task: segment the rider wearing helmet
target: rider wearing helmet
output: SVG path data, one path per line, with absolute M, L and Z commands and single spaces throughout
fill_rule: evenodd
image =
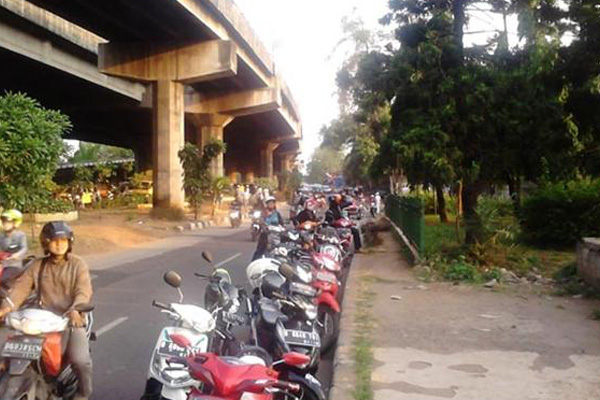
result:
M 294 225 L 300 225 L 305 222 L 309 221 L 314 222 L 318 222 L 319 220 L 316 215 L 315 211 L 317 207 L 317 201 L 313 199 L 309 199 L 304 202 L 304 208 L 293 220 Z
M 84 317 L 76 310 L 78 306 L 89 304 L 92 297 L 92 286 L 88 266 L 81 258 L 71 253 L 74 239 L 73 231 L 64 221 L 48 222 L 43 228 L 40 235 L 40 240 L 45 256 L 35 260 L 32 264 L 16 281 L 10 294 L 10 298 L 14 304 L 14 308 L 6 304 L 0 309 L 0 319 L 8 313 L 19 308 L 30 295 L 35 294 L 41 308 L 69 317 L 71 328 L 68 337 L 65 355 L 73 367 L 79 382 L 78 391 L 73 400 L 87 400 L 91 396 L 92 388 L 92 363 L 90 355 Z M 5 332 L 1 333 L 0 340 L 6 339 Z
M 262 215 L 262 224 L 268 226 L 283 226 L 285 223 L 282 216 L 279 212 L 276 207 L 276 197 L 270 196 L 265 199 L 265 203 L 266 207 Z M 263 255 L 267 248 L 268 242 L 268 232 L 262 229 L 258 241 L 256 250 L 253 256 L 252 260 L 255 260 L 259 258 Z
M 27 243 L 27 238 L 24 232 L 17 229 L 21 224 L 23 217 L 20 211 L 13 209 L 3 211 L 0 215 L 3 230 L 0 234 L 0 252 L 10 253 L 10 256 L 2 261 L 1 263 L 4 268 L 2 275 L 3 281 L 18 276 L 22 270 L 24 257 L 28 250 Z

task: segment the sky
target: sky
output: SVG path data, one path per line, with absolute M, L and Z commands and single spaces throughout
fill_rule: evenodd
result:
M 360 15 L 368 27 L 378 28 L 378 20 L 387 12 L 387 0 L 304 0 L 300 1 L 282 0 L 234 0 L 246 17 L 267 48 L 271 51 L 277 68 L 290 88 L 300 110 L 303 125 L 302 158 L 308 160 L 314 149 L 320 142 L 318 133 L 321 127 L 334 119 L 338 114 L 335 79 L 336 73 L 344 59 L 343 51 L 333 52 L 342 36 L 341 20 L 345 16 L 351 15 L 353 11 Z
M 335 51 L 336 45 L 343 37 L 341 21 L 344 16 L 356 15 L 361 17 L 367 27 L 374 30 L 382 28 L 378 21 L 388 12 L 388 0 L 234 0 L 264 44 L 271 52 L 278 72 L 282 74 L 299 106 L 303 124 L 302 159 L 308 161 L 313 151 L 320 143 L 319 131 L 321 127 L 336 118 L 338 114 L 335 79 L 336 74 L 347 54 L 343 49 Z M 473 12 L 468 31 L 503 29 L 502 19 L 485 12 Z M 485 43 L 490 33 L 467 35 L 465 40 L 467 45 Z M 516 44 L 516 20 L 512 19 L 508 22 L 511 46 Z

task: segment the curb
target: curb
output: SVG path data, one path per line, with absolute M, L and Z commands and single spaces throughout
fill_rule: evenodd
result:
M 352 352 L 354 325 L 353 327 L 354 305 L 354 296 L 353 289 L 355 289 L 358 272 L 357 265 L 364 256 L 357 253 L 349 269 L 344 288 L 342 304 L 342 313 L 340 319 L 340 332 L 335 351 L 333 362 L 333 377 L 331 386 L 329 392 L 329 400 L 348 400 L 353 398 L 355 370 L 355 365 Z

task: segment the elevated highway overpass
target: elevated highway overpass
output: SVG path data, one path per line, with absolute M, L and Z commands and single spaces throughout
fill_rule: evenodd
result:
M 287 169 L 298 152 L 302 131 L 300 116 L 292 95 L 267 52 L 235 5 L 231 0 L 109 0 L 103 1 L 73 0 L 0 0 L 0 61 L 5 67 L 0 75 L 0 89 L 25 92 L 38 99 L 46 106 L 60 109 L 71 117 L 74 125 L 70 138 L 132 148 L 142 168 L 153 167 L 155 183 L 155 207 L 183 207 L 182 172 L 177 153 L 186 141 L 202 146 L 212 139 L 224 140 L 228 148 L 227 153 L 211 165 L 214 175 L 241 175 L 250 180 L 255 176 L 272 177 L 276 171 Z

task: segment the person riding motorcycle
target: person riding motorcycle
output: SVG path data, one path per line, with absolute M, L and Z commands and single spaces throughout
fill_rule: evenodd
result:
M 39 307 L 68 317 L 71 327 L 68 337 L 65 355 L 73 367 L 79 382 L 78 391 L 73 400 L 86 400 L 90 398 L 92 391 L 92 361 L 90 355 L 89 344 L 85 329 L 85 318 L 76 308 L 90 303 L 92 296 L 92 286 L 88 265 L 79 257 L 72 254 L 74 235 L 72 230 L 64 221 L 48 222 L 43 228 L 40 235 L 41 244 L 44 250 L 45 256 L 34 261 L 31 266 L 16 280 L 10 295 L 14 308 L 5 303 L 0 310 L 0 318 L 20 307 L 30 295 L 36 294 Z M 4 327 L 0 333 L 0 342 L 4 343 L 8 332 Z
M 26 234 L 22 231 L 17 229 L 21 224 L 23 219 L 22 213 L 15 209 L 4 210 L 0 216 L 2 223 L 3 232 L 0 235 L 0 251 L 12 254 L 1 262 L 3 267 L 2 280 L 7 281 L 16 277 L 22 272 L 24 257 L 28 250 Z
M 339 219 L 343 218 L 342 210 L 348 206 L 352 205 L 352 201 L 350 199 L 346 198 L 340 194 L 335 194 L 330 201 L 330 205 L 325 215 L 325 220 L 328 224 L 332 224 Z M 362 246 L 360 234 L 359 230 L 355 227 L 352 227 L 351 229 L 353 237 L 355 249 L 358 253 Z
M 309 199 L 303 203 L 304 209 L 294 217 L 292 221 L 295 226 L 298 226 L 308 221 L 315 222 L 320 222 L 316 215 L 314 211 L 317 207 L 317 200 Z
M 262 214 L 261 221 L 262 225 L 271 226 L 281 226 L 285 224 L 283 218 L 279 212 L 276 207 L 276 200 L 274 196 L 270 196 L 266 198 L 265 203 L 266 207 Z M 261 257 L 265 252 L 267 248 L 268 244 L 268 232 L 263 229 L 259 237 L 256 250 L 253 255 L 252 259 L 253 261 Z

